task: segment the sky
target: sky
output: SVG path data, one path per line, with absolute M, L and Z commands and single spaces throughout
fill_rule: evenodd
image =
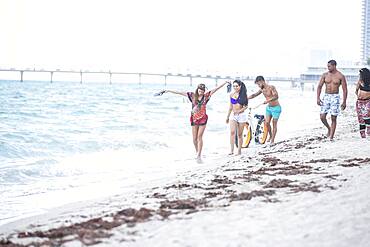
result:
M 0 68 L 45 68 L 105 70 L 128 72 L 159 72 L 223 74 L 234 73 L 244 75 L 297 75 L 312 63 L 310 54 L 314 51 L 329 51 L 337 61 L 359 61 L 361 40 L 361 0 L 197 0 L 130 0 L 0 0 L 0 28 L 2 32 L 0 40 Z

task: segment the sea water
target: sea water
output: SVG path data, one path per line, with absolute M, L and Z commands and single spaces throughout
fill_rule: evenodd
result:
M 157 97 L 152 95 L 164 88 L 182 91 L 194 91 L 195 87 L 187 84 L 176 85 L 124 83 L 111 84 L 107 83 L 33 82 L 1 81 L 0 86 L 0 225 L 30 215 L 42 213 L 51 208 L 74 202 L 112 195 L 127 187 L 188 169 L 202 165 L 195 162 L 195 152 L 193 147 L 189 120 L 191 105 L 185 97 L 168 93 Z M 275 84 L 278 89 L 283 112 L 279 121 L 279 129 L 277 141 L 285 139 L 314 126 L 320 126 L 318 120 L 315 94 L 309 90 L 303 92 L 286 84 Z M 226 122 L 226 116 L 229 105 L 229 95 L 224 87 L 214 94 L 207 106 L 209 120 L 204 136 L 203 160 L 216 160 L 225 156 L 229 151 L 229 128 Z M 248 81 L 247 86 L 249 94 L 258 89 L 254 83 Z M 250 105 L 256 105 L 264 100 L 263 95 L 250 101 Z M 263 114 L 265 110 L 263 106 L 253 112 Z M 212 90 L 215 86 L 210 83 L 207 87 Z M 251 148 L 260 148 L 256 145 L 251 144 Z

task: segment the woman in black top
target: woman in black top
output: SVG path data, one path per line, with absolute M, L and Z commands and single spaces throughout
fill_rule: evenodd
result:
M 356 87 L 356 91 L 355 92 L 357 96 L 356 107 L 356 109 L 358 117 L 360 133 L 361 137 L 364 138 L 367 136 L 370 136 L 370 73 L 369 69 L 365 68 L 363 68 L 359 70 L 360 74 L 360 77 Z M 365 130 L 366 128 L 366 132 L 365 134 Z

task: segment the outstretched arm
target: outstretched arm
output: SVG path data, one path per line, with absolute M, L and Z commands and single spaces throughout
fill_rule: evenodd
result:
M 324 84 L 325 78 L 325 74 L 323 74 L 320 79 L 319 83 L 317 87 L 317 105 L 321 106 L 322 104 L 322 102 L 320 98 L 322 88 Z
M 253 94 L 249 96 L 248 95 L 248 99 L 253 99 L 254 98 L 262 93 L 262 92 L 261 88 L 260 90 Z
M 187 93 L 186 92 L 182 92 L 171 90 L 165 90 L 165 93 L 168 93 L 166 92 L 170 93 L 177 94 L 187 97 Z
M 344 75 L 343 76 L 342 81 L 343 97 L 343 102 L 341 106 L 341 108 L 343 111 L 346 107 L 346 103 L 348 92 L 346 79 Z
M 215 92 L 225 85 L 226 84 L 231 82 L 225 81 L 227 82 L 225 82 L 217 87 L 213 89 L 210 91 L 210 95 L 214 94 Z

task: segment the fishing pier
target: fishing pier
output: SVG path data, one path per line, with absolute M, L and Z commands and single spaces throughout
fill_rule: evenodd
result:
M 104 71 L 76 70 L 70 70 L 56 69 L 52 70 L 38 69 L 28 69 L 4 68 L 0 68 L 0 80 L 2 79 L 1 76 L 2 73 L 19 73 L 19 82 L 24 82 L 24 74 L 29 73 L 38 73 L 49 74 L 49 80 L 52 84 L 54 79 L 55 74 L 78 74 L 80 83 L 84 83 L 84 75 L 90 74 L 94 74 L 107 75 L 107 81 L 111 84 L 114 82 L 112 78 L 116 75 L 129 75 L 137 77 L 138 83 L 141 84 L 143 76 L 154 76 L 163 78 L 165 86 L 167 84 L 167 79 L 170 77 L 179 77 L 188 78 L 191 86 L 194 78 L 207 79 L 214 80 L 217 86 L 219 80 L 233 80 L 237 79 L 244 80 L 254 80 L 254 76 L 247 76 L 215 75 L 208 75 L 194 74 L 186 73 L 188 74 L 176 73 L 155 73 L 133 72 L 128 72 L 110 71 L 112 70 Z M 299 78 L 287 77 L 264 77 L 268 81 L 288 81 L 296 84 L 299 80 Z

